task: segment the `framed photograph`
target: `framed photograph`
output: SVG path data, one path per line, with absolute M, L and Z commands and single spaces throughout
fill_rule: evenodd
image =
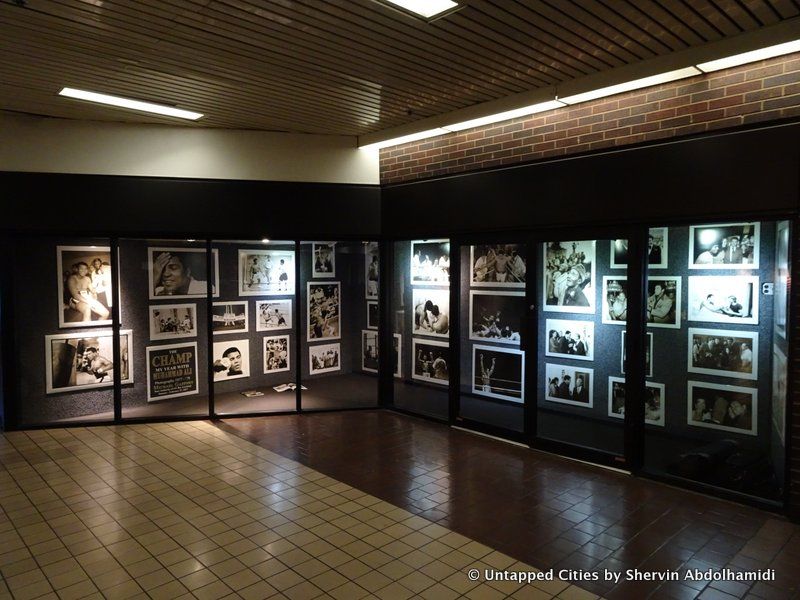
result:
M 772 399 L 772 419 L 777 431 L 782 445 L 785 445 L 785 438 L 786 416 L 785 410 L 786 406 L 788 389 L 787 384 L 788 371 L 787 368 L 787 357 L 777 345 L 773 345 Z
M 412 330 L 412 334 L 440 337 L 445 338 L 449 337 L 449 301 L 450 293 L 449 289 L 440 290 L 425 288 L 414 288 L 413 292 L 414 320 Z
M 470 290 L 469 316 L 470 322 L 470 339 L 480 340 L 519 345 L 520 337 L 521 318 L 526 314 L 525 292 L 488 291 Z
M 649 228 L 648 243 L 648 269 L 664 269 L 668 267 L 668 228 L 665 227 Z M 617 239 L 610 242 L 610 268 L 627 268 L 628 262 L 628 239 Z
M 370 330 L 362 330 L 362 360 L 361 364 L 362 370 L 374 373 L 378 373 L 378 332 Z
M 150 340 L 156 340 L 185 338 L 197 336 L 197 318 L 196 303 L 184 304 L 156 305 L 149 306 Z
M 594 361 L 594 321 L 574 320 L 546 319 L 546 329 L 547 335 L 545 355 L 555 357 L 588 361 Z
M 554 364 L 545 364 L 546 375 L 545 380 L 545 400 L 587 408 L 593 408 L 593 369 Z
M 340 343 L 333 343 L 311 346 L 309 346 L 309 371 L 310 375 L 320 374 L 329 372 L 340 371 L 341 367 L 340 363 L 341 351 Z
M 280 372 L 289 371 L 291 366 L 290 343 L 289 335 L 282 335 L 280 336 L 264 337 L 263 340 L 263 369 L 264 374 L 270 374 Z
M 647 342 L 645 346 L 646 370 L 646 377 L 653 377 L 653 334 L 649 332 L 647 334 Z M 626 347 L 626 331 L 621 331 L 621 357 L 620 372 L 625 375 Z
M 323 277 L 335 277 L 335 252 L 336 242 L 312 242 L 312 254 L 313 258 L 312 267 L 312 277 L 316 278 Z
M 689 269 L 759 269 L 760 225 L 757 221 L 748 223 L 733 223 L 713 225 L 689 226 Z
M 238 268 L 239 296 L 270 296 L 295 295 L 295 250 L 238 249 Z
M 228 301 L 226 302 L 214 302 L 212 306 L 212 330 L 214 335 L 233 333 L 241 333 L 249 331 L 248 301 Z
M 749 435 L 756 436 L 758 416 L 757 389 L 753 388 L 694 381 L 688 381 L 687 416 L 687 424 L 694 426 L 708 428 Z
M 205 248 L 176 247 L 147 247 L 148 262 L 149 296 L 150 300 L 168 297 L 175 299 L 205 298 L 207 294 L 207 281 L 209 276 L 207 272 L 207 260 Z M 218 250 L 212 249 L 212 295 L 217 298 L 219 294 L 219 273 Z
M 378 242 L 367 242 L 365 245 L 365 298 L 368 300 L 378 298 L 379 290 L 379 246 Z
M 470 285 L 474 287 L 493 287 L 524 288 L 526 280 L 527 254 L 524 244 L 496 244 L 492 245 L 470 245 L 471 281 Z
M 269 300 L 255 300 L 256 320 L 256 332 L 271 331 L 289 329 L 293 327 L 293 299 L 271 299 Z
M 694 321 L 758 325 L 759 285 L 759 278 L 755 276 L 690 276 L 688 286 L 689 305 L 688 314 L 688 320 Z
M 603 276 L 602 299 L 602 323 L 620 325 L 625 326 L 627 318 L 627 278 L 624 276 L 620 277 L 612 276 Z
M 317 283 L 307 282 L 307 341 L 312 341 L 340 339 L 341 335 L 341 282 L 335 282 Z
M 646 382 L 645 396 L 644 400 L 645 406 L 645 422 L 652 425 L 665 426 L 664 406 L 665 402 L 665 384 Z M 609 377 L 608 390 L 608 416 L 624 419 L 625 411 L 625 378 Z
M 449 286 L 450 242 L 446 238 L 436 240 L 419 240 L 411 241 L 411 258 L 410 265 L 411 285 L 422 285 Z
M 774 330 L 776 335 L 786 340 L 786 326 L 788 318 L 788 287 L 790 275 L 789 262 L 789 248 L 790 244 L 789 229 L 789 221 L 783 220 L 776 223 L 775 259 L 774 280 L 775 284 L 774 295 Z
M 648 327 L 680 329 L 682 301 L 681 277 L 673 276 L 649 276 L 647 282 L 647 297 L 646 315 Z
M 215 382 L 231 380 L 241 378 L 246 378 L 250 376 L 250 367 L 249 340 L 245 339 L 229 340 L 213 343 L 213 369 L 214 373 L 213 377 Z
M 109 329 L 90 333 L 57 334 L 45 336 L 46 374 L 46 393 L 51 394 L 85 390 L 96 388 L 113 387 L 114 370 L 117 366 L 113 360 L 113 334 Z M 133 383 L 133 363 L 129 358 L 133 348 L 133 330 L 120 330 L 120 354 L 119 365 L 122 384 Z
M 477 395 L 485 396 L 517 403 L 522 403 L 524 399 L 524 351 L 475 344 L 473 348 L 472 364 L 473 362 L 472 392 Z
M 413 367 L 412 378 L 418 380 L 430 383 L 447 386 L 449 385 L 449 375 L 450 353 L 448 343 L 432 340 L 419 340 L 412 337 L 412 361 Z
M 111 325 L 112 287 L 112 270 L 110 264 L 110 248 L 93 246 L 57 246 L 59 324 L 59 328 Z
M 746 331 L 688 328 L 688 339 L 687 368 L 689 372 L 739 379 L 758 380 L 758 333 Z
M 544 242 L 543 262 L 544 260 L 543 310 L 547 311 L 594 314 L 596 305 L 595 292 L 596 281 L 595 274 L 595 241 L 580 241 L 554 242 Z
M 402 338 L 401 334 L 394 333 L 393 336 L 393 375 L 397 378 L 402 378 Z
M 378 329 L 379 311 L 379 305 L 377 301 L 367 301 L 366 305 L 367 313 L 367 329 Z
M 152 346 L 146 348 L 147 360 L 147 401 L 152 402 L 196 394 L 199 392 L 198 379 L 198 363 L 197 342 L 185 342 L 176 344 Z

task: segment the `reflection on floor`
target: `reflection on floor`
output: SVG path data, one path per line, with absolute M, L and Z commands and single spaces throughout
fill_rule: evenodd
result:
M 406 381 L 395 379 L 394 384 L 394 403 L 397 408 L 419 414 L 446 421 L 449 413 L 449 395 L 447 387 L 422 384 L 410 380 Z
M 323 410 L 341 408 L 377 407 L 378 401 L 378 377 L 373 375 L 354 373 L 307 379 L 302 380 L 307 390 L 303 390 L 302 401 L 302 409 L 307 410 Z

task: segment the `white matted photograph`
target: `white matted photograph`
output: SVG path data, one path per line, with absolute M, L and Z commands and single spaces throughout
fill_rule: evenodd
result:
M 524 398 L 524 351 L 474 344 L 472 360 L 473 366 L 472 390 L 474 394 L 522 404 Z
M 334 343 L 332 344 L 326 344 L 309 346 L 308 350 L 309 354 L 309 373 L 312 375 L 338 371 L 341 371 L 341 347 L 340 343 Z
M 681 320 L 682 298 L 682 278 L 675 276 L 649 276 L 647 282 L 647 297 L 646 316 L 648 327 L 680 329 Z
M 46 370 L 46 394 L 52 394 L 113 386 L 115 365 L 113 358 L 113 335 L 111 331 L 96 331 L 91 333 L 58 334 L 45 336 Z M 133 364 L 129 358 L 133 345 L 133 330 L 120 330 L 120 351 L 119 366 L 122 384 L 133 383 Z
M 786 411 L 787 393 L 787 379 L 788 375 L 787 364 L 787 357 L 777 345 L 773 345 L 772 399 L 772 421 L 776 428 L 782 445 L 785 445 Z
M 328 339 L 340 339 L 341 335 L 341 282 L 329 282 L 323 283 L 307 282 L 307 341 L 316 341 Z
M 395 333 L 393 336 L 393 375 L 397 378 L 402 378 L 402 335 Z
M 653 334 L 649 332 L 647 334 L 647 341 L 645 345 L 646 377 L 653 377 Z M 626 331 L 621 331 L 621 356 L 620 371 L 623 375 L 627 372 L 625 371 L 626 351 Z
M 546 325 L 545 329 L 547 333 L 546 348 L 545 355 L 555 357 L 588 361 L 594 361 L 594 321 L 576 320 L 546 319 Z
M 289 371 L 291 366 L 290 343 L 290 339 L 288 335 L 266 337 L 263 338 L 263 370 L 264 374 L 270 374 L 280 372 Z
M 624 276 L 603 276 L 602 299 L 602 323 L 608 324 L 625 325 L 627 318 L 627 303 L 628 299 L 627 288 L 627 278 Z
M 419 240 L 411 241 L 410 277 L 412 285 L 426 285 L 449 286 L 450 248 L 450 242 L 446 239 L 439 239 L 435 240 Z
M 727 385 L 720 385 L 706 382 L 688 381 L 687 414 L 687 424 L 694 426 L 708 428 L 749 435 L 753 436 L 757 435 L 758 407 L 756 388 Z
M 110 248 L 95 246 L 57 246 L 59 324 L 59 328 L 95 326 L 111 325 L 112 287 L 112 270 L 110 264 Z
M 524 288 L 526 280 L 527 260 L 526 246 L 522 244 L 494 244 L 490 245 L 470 245 L 471 281 L 470 285 L 474 287 L 497 287 Z
M 362 357 L 361 368 L 365 371 L 374 373 L 378 373 L 378 358 L 379 354 L 378 345 L 378 332 L 370 330 L 362 330 Z
M 688 320 L 694 321 L 757 325 L 759 318 L 758 310 L 759 300 L 759 278 L 755 276 L 689 276 L 688 281 L 688 295 L 689 299 Z
M 262 296 L 293 295 L 295 291 L 295 251 L 289 250 L 238 249 L 238 270 L 239 296 Z
M 150 340 L 157 340 L 197 337 L 197 317 L 196 304 L 190 302 L 189 304 L 149 305 L 149 314 Z
M 784 220 L 776 223 L 775 259 L 774 276 L 775 287 L 774 292 L 774 330 L 776 335 L 786 340 L 786 327 L 788 316 L 788 286 L 790 277 L 789 260 L 789 248 L 790 244 L 789 229 L 789 221 Z
M 368 300 L 378 298 L 379 288 L 379 246 L 378 242 L 365 242 L 365 298 Z
M 644 402 L 645 422 L 652 425 L 665 426 L 664 406 L 665 402 L 665 385 L 653 382 L 646 382 Z M 608 392 L 608 416 L 624 419 L 625 413 L 625 378 L 609 377 Z
M 688 332 L 688 357 L 687 372 L 699 373 L 739 379 L 758 380 L 758 340 L 759 336 L 757 332 L 730 330 L 706 329 L 689 327 Z
M 709 225 L 689 226 L 689 269 L 759 269 L 760 224 L 755 222 Z
M 312 242 L 312 278 L 335 277 L 335 254 L 336 242 Z
M 668 267 L 668 228 L 665 227 L 649 228 L 648 241 L 648 269 L 663 269 Z M 614 269 L 619 268 L 627 268 L 628 262 L 628 239 L 617 239 L 610 242 L 610 268 Z
M 176 299 L 201 298 L 207 295 L 208 274 L 207 269 L 207 257 L 205 248 L 177 247 L 147 247 L 149 288 L 150 299 L 159 299 L 165 297 Z M 219 274 L 218 249 L 212 249 L 212 272 L 211 276 L 212 294 L 216 298 L 219 294 Z
M 418 380 L 445 386 L 449 386 L 449 375 L 450 353 L 449 343 L 432 340 L 419 340 L 412 337 L 412 378 Z
M 250 376 L 250 365 L 249 340 L 245 339 L 240 339 L 236 340 L 229 340 L 213 343 L 213 377 L 215 382 L 231 380 L 241 378 L 246 378 Z
M 379 305 L 377 301 L 367 301 L 366 305 L 367 315 L 367 329 L 378 329 L 379 313 Z
M 214 335 L 233 333 L 241 333 L 249 331 L 248 301 L 227 301 L 225 302 L 214 302 L 212 305 L 212 331 Z
M 293 303 L 292 299 L 272 299 L 268 300 L 255 300 L 256 320 L 256 331 L 261 332 L 288 329 L 292 328 Z
M 593 408 L 593 369 L 555 364 L 545 364 L 545 400 L 587 408 Z
M 443 289 L 413 288 L 413 294 L 414 318 L 412 330 L 413 335 L 422 335 L 440 337 L 444 338 L 448 337 L 450 320 L 449 301 L 450 289 Z
M 469 318 L 470 322 L 470 339 L 496 342 L 501 343 L 519 345 L 520 337 L 521 317 L 526 314 L 525 292 L 495 291 L 470 290 Z
M 552 242 L 544 243 L 543 259 L 544 263 L 543 278 L 543 310 L 547 311 L 594 314 L 596 305 L 595 250 L 595 241 L 584 240 L 580 241 Z

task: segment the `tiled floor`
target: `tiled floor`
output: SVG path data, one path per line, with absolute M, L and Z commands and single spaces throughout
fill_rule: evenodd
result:
M 529 567 L 497 551 L 284 456 L 255 445 L 202 421 L 185 423 L 44 430 L 0 434 L 0 598 L 115 598 L 224 598 L 305 600 L 319 597 L 352 600 L 369 597 L 385 599 L 426 598 L 561 598 L 567 600 L 596 597 L 577 587 L 560 582 L 538 582 L 525 586 L 507 582 L 470 582 L 468 568 L 531 571 Z M 339 460 L 356 460 L 351 469 L 370 469 L 377 479 L 385 466 L 387 490 L 394 490 L 391 447 L 379 444 L 361 456 L 339 451 Z M 299 430 L 339 422 L 333 414 L 293 420 L 262 420 L 271 430 L 286 428 L 280 439 L 297 439 Z M 359 413 L 343 413 L 341 418 L 359 420 Z M 356 437 L 353 447 L 363 448 L 363 441 Z

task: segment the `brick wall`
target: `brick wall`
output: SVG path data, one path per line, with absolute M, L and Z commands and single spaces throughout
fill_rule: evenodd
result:
M 511 165 L 605 148 L 620 147 L 647 141 L 660 140 L 750 124 L 800 116 L 800 53 L 649 88 L 509 121 L 383 149 L 380 153 L 381 184 L 397 183 L 487 168 Z

